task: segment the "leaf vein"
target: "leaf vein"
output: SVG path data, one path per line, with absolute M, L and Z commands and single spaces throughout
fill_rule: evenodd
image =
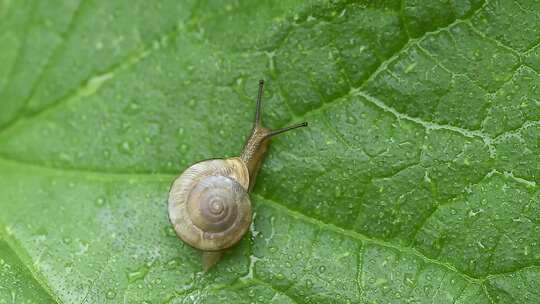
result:
M 387 248 L 398 250 L 400 252 L 413 255 L 428 263 L 438 265 L 447 270 L 455 273 L 459 275 L 470 282 L 479 283 L 483 282 L 483 278 L 474 277 L 460 271 L 451 265 L 438 260 L 431 259 L 412 247 L 405 247 L 390 243 L 386 241 L 374 238 L 368 236 L 352 230 L 342 228 L 330 223 L 327 223 L 321 220 L 310 217 L 300 212 L 292 210 L 282 204 L 281 204 L 254 192 L 253 196 L 257 197 L 263 201 L 263 203 L 292 217 L 303 220 L 321 228 L 343 235 L 347 236 L 365 243 L 374 244 Z
M 63 303 L 58 297 L 53 294 L 52 290 L 49 285 L 43 277 L 35 270 L 31 267 L 28 262 L 31 258 L 24 258 L 28 256 L 26 251 L 21 246 L 17 246 L 14 239 L 5 229 L 7 227 L 4 223 L 0 222 L 0 239 L 3 240 L 14 253 L 29 272 L 31 274 L 32 278 L 50 298 L 52 300 L 58 304 L 62 304 Z
M 174 28 L 163 35 L 145 44 L 140 45 L 135 51 L 128 55 L 121 61 L 112 65 L 100 72 L 92 75 L 82 82 L 80 86 L 68 92 L 62 97 L 52 102 L 48 105 L 36 111 L 23 116 L 20 115 L 4 126 L 0 129 L 0 133 L 4 132 L 11 128 L 23 119 L 28 120 L 38 117 L 44 113 L 52 111 L 71 100 L 78 100 L 83 97 L 88 97 L 98 92 L 102 84 L 109 81 L 114 78 L 115 74 L 120 71 L 127 69 L 136 64 L 149 55 L 159 49 L 154 47 L 155 43 L 174 37 L 181 32 L 180 26 L 175 26 Z M 29 102 L 35 92 L 32 91 L 25 103 Z M 99 85 L 97 89 L 91 90 L 95 86 L 97 82 Z M 34 90 L 39 86 L 36 84 L 33 89 Z M 40 78 L 47 73 L 43 72 Z M 57 50 L 58 54 L 62 50 Z M 55 57 L 60 55 L 55 54 Z M 88 94 L 89 90 L 92 93 Z M 42 81 L 38 80 L 36 83 Z

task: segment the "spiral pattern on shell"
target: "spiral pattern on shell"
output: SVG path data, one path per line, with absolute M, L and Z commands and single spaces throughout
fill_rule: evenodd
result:
M 249 184 L 249 173 L 243 162 L 238 158 L 231 158 L 227 159 L 214 159 L 197 163 L 185 170 L 173 183 L 169 196 L 169 216 L 177 235 L 190 245 L 198 249 L 208 251 L 217 251 L 230 247 L 239 241 L 247 231 L 251 222 L 251 205 L 247 191 Z

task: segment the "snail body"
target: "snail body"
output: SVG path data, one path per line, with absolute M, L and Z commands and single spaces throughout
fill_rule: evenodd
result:
M 170 189 L 168 203 L 169 218 L 177 235 L 187 244 L 203 252 L 203 268 L 205 272 L 218 262 L 224 250 L 233 246 L 241 240 L 248 230 L 252 220 L 251 204 L 248 192 L 253 188 L 258 170 L 267 149 L 270 137 L 295 128 L 307 126 L 307 122 L 275 130 L 269 130 L 261 125 L 261 101 L 264 82 L 260 80 L 254 124 L 250 134 L 239 157 L 233 157 L 222 159 L 209 159 L 194 164 L 184 170 L 180 176 L 175 179 Z

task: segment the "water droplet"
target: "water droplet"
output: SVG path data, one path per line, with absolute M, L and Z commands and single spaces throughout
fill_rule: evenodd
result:
M 278 273 L 277 275 L 276 273 L 276 279 L 278 280 L 282 280 L 286 277 L 281 273 Z
M 405 68 L 404 72 L 407 74 L 413 71 L 415 68 L 417 64 L 415 61 L 414 63 L 410 64 Z
M 111 300 L 115 298 L 116 296 L 116 291 L 112 289 L 108 289 L 110 290 L 107 290 L 105 295 L 107 299 Z
M 125 152 L 130 152 L 131 148 L 130 144 L 128 143 L 130 142 L 124 141 L 121 145 L 121 149 Z
M 272 246 L 272 247 L 269 248 L 269 250 L 271 253 L 275 253 L 277 250 L 277 248 Z
M 326 269 L 327 268 L 323 265 L 319 267 L 319 271 L 320 273 L 324 273 Z
M 174 230 L 171 226 L 166 226 L 164 230 L 165 230 L 165 233 L 167 236 L 176 237 L 176 234 Z
M 144 278 L 149 271 L 149 267 L 145 265 L 142 266 L 134 271 L 128 273 L 127 278 L 128 276 L 128 282 L 132 283 L 138 280 L 140 280 Z
M 173 269 L 177 267 L 180 263 L 178 259 L 173 259 L 169 261 L 168 261 L 166 265 L 168 269 L 172 270 Z
M 105 199 L 102 197 L 98 197 L 100 198 L 97 198 L 96 202 L 96 206 L 98 206 L 99 207 L 104 205 L 105 203 Z
M 138 112 L 139 112 L 140 108 L 141 108 L 140 105 L 135 102 L 133 102 L 129 104 L 128 109 L 126 112 L 128 112 L 128 114 L 134 114 Z
M 341 197 L 342 192 L 341 191 L 341 187 L 338 185 L 336 185 L 335 188 L 335 196 L 337 197 Z

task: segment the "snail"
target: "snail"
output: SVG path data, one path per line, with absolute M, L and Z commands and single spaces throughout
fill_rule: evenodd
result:
M 177 235 L 190 246 L 202 251 L 202 258 L 203 272 L 207 271 L 219 261 L 224 251 L 239 242 L 248 230 L 252 220 L 251 204 L 248 192 L 253 188 L 257 173 L 268 147 L 269 139 L 278 134 L 297 128 L 307 126 L 307 121 L 284 128 L 273 130 L 263 127 L 261 121 L 261 109 L 264 81 L 260 79 L 256 106 L 255 117 L 251 133 L 244 145 L 240 156 L 221 159 L 210 159 L 195 163 L 186 169 L 173 182 L 169 192 L 168 205 L 169 219 Z

